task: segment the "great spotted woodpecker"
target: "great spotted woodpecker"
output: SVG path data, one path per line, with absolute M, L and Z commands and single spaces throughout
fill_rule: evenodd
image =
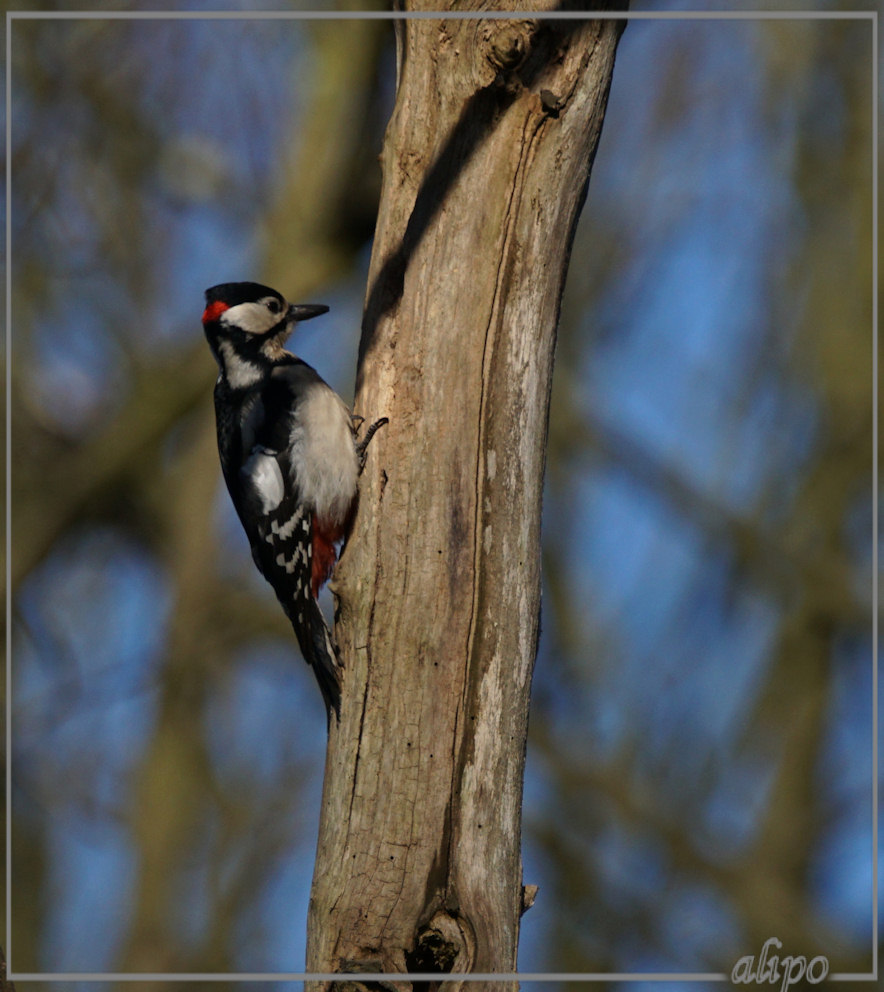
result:
M 321 585 L 328 579 L 336 561 L 336 543 L 343 538 L 355 505 L 357 483 L 368 442 L 386 417 L 371 426 L 362 442 L 357 443 L 353 416 L 342 400 L 311 367 L 282 347 L 296 323 L 328 312 L 325 305 L 289 305 L 277 291 L 254 282 L 220 283 L 206 291 L 206 304 L 202 319 L 205 334 L 220 371 L 214 390 L 218 445 L 222 470 L 232 501 L 248 537 L 256 566 L 273 588 L 294 629 L 304 658 L 313 668 L 328 711 L 339 715 L 341 668 L 329 630 L 316 599 Z

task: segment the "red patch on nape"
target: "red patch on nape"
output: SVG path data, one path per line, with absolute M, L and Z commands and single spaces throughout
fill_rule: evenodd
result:
M 324 530 L 314 516 L 313 527 L 312 556 L 311 585 L 313 597 L 317 598 L 320 588 L 329 578 L 336 562 L 336 550 L 333 536 Z
M 211 323 L 217 321 L 223 312 L 229 309 L 229 305 L 221 301 L 216 301 L 209 304 L 204 311 L 202 318 L 203 324 Z

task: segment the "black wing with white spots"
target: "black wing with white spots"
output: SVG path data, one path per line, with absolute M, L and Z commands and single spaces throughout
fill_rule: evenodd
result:
M 242 486 L 248 518 L 255 524 L 255 531 L 250 534 L 252 554 L 258 569 L 273 588 L 294 629 L 303 655 L 314 671 L 328 709 L 340 713 L 340 666 L 328 627 L 317 602 L 312 595 L 312 575 L 313 517 L 311 509 L 302 502 L 290 479 L 286 454 L 260 446 L 255 448 L 242 470 Z

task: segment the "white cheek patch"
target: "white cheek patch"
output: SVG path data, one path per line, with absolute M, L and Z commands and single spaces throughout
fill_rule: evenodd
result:
M 265 304 L 256 302 L 245 302 L 229 308 L 222 313 L 220 320 L 222 325 L 235 327 L 249 334 L 264 334 L 283 319 L 282 313 L 272 313 Z
M 220 353 L 222 357 L 221 367 L 224 369 L 228 383 L 234 389 L 248 388 L 258 382 L 262 377 L 262 370 L 256 365 L 243 359 L 238 355 L 230 342 L 225 341 L 220 344 Z
M 276 509 L 282 501 L 284 494 L 284 482 L 281 470 L 275 455 L 262 448 L 256 448 L 252 454 L 242 467 L 241 471 L 248 479 L 252 487 L 259 497 L 261 501 L 263 512 L 268 513 Z

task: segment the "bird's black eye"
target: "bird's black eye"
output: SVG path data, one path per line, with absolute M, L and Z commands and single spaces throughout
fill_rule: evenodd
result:
M 266 305 L 270 312 L 274 314 L 278 314 L 281 310 L 281 303 L 276 299 L 271 299 L 266 302 Z

